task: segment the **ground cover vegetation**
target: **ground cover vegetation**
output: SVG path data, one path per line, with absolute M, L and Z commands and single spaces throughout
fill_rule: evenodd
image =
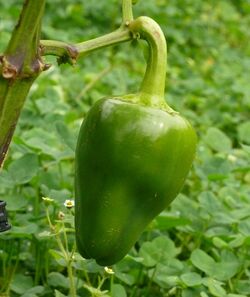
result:
M 145 60 L 141 48 L 147 53 L 143 43 L 127 43 L 100 51 L 80 59 L 74 67 L 67 65 L 53 66 L 38 78 L 32 88 L 23 110 L 3 169 L 0 174 L 0 199 L 7 202 L 12 231 L 0 234 L 0 296 L 21 296 L 26 297 L 45 296 L 156 297 L 171 296 L 192 297 L 196 296 L 239 297 L 250 296 L 250 83 L 250 1 L 149 0 L 139 2 L 135 7 L 135 15 L 147 15 L 153 18 L 161 25 L 168 42 L 168 60 L 166 96 L 169 105 L 187 117 L 197 131 L 199 142 L 195 162 L 183 189 L 175 201 L 150 224 L 129 254 L 112 268 L 103 268 L 91 260 L 84 260 L 75 250 L 74 221 L 74 207 L 70 208 L 74 193 L 74 150 L 80 125 L 89 108 L 99 99 L 111 94 L 118 95 L 137 90 L 145 69 Z M 99 36 L 118 27 L 121 21 L 119 1 L 99 1 L 55 0 L 47 2 L 42 31 L 43 38 L 78 42 Z M 22 0 L 0 2 L 0 53 L 4 50 L 21 9 Z M 54 57 L 46 57 L 47 61 L 56 65 Z

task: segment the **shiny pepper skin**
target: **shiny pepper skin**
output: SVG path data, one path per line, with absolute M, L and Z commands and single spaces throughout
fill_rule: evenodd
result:
M 140 89 L 137 93 L 113 98 L 101 99 L 91 108 L 83 122 L 79 134 L 75 162 L 76 166 L 75 179 L 76 202 L 75 221 L 77 246 L 80 254 L 85 258 L 94 258 L 99 265 L 108 266 L 119 261 L 128 253 L 151 220 L 167 207 L 180 191 L 183 185 L 194 158 L 196 145 L 196 135 L 190 124 L 167 104 L 165 100 L 165 80 L 167 56 L 167 50 L 165 37 L 158 24 L 148 17 L 141 17 L 128 24 L 132 35 L 147 40 L 149 47 L 147 67 Z
M 89 112 L 81 128 L 76 153 L 76 225 L 77 243 L 79 251 L 85 258 L 93 258 L 101 265 L 111 265 L 123 258 L 131 248 L 150 221 L 170 204 L 182 187 L 194 157 L 196 141 L 196 136 L 193 129 L 188 122 L 177 113 L 169 113 L 163 110 L 144 106 L 117 98 L 99 100 Z

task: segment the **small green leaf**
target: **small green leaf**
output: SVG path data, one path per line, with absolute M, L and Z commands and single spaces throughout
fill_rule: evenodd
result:
M 47 196 L 53 199 L 59 203 L 59 204 L 63 205 L 63 204 L 67 199 L 71 199 L 72 195 L 69 191 L 70 190 L 64 189 L 56 190 L 52 189 L 50 190 L 49 190 L 46 196 Z
M 215 196 L 213 192 L 209 191 L 204 191 L 203 193 L 202 191 L 198 198 L 200 205 L 204 210 L 210 214 L 214 214 L 216 212 L 221 211 L 223 210 L 223 206 L 219 199 Z
M 234 223 L 236 223 L 239 221 L 233 217 L 230 213 L 227 213 L 224 209 L 224 212 L 218 212 L 214 213 L 214 221 L 218 224 L 226 225 L 226 224 L 230 225 Z
M 250 144 L 250 121 L 247 121 L 243 123 L 238 126 L 237 131 L 238 129 L 239 140 L 245 143 Z
M 250 146 L 248 145 L 242 145 L 244 144 L 241 145 L 243 149 L 246 153 L 250 154 Z
M 192 252 L 191 257 L 191 261 L 195 267 L 196 267 L 206 273 L 207 275 L 215 278 L 222 281 L 227 280 L 234 276 L 237 272 L 239 268 L 240 264 L 238 260 L 234 254 L 226 250 L 223 250 L 221 254 L 221 261 L 219 262 L 215 262 L 213 258 L 205 253 L 205 252 L 199 249 L 197 249 Z
M 209 297 L 205 292 L 201 292 L 200 296 L 203 297 Z
M 200 206 L 197 201 L 194 201 L 194 199 L 191 199 L 186 196 L 182 194 L 179 194 L 177 198 L 173 201 L 172 206 L 172 210 L 180 215 L 180 217 L 186 218 L 192 222 L 197 218 L 197 213 Z
M 67 265 L 66 261 L 63 254 L 59 251 L 51 249 L 50 248 L 49 252 L 57 262 L 60 265 L 64 267 L 68 266 Z
M 108 291 L 106 290 L 102 291 L 98 288 L 95 288 L 89 285 L 85 284 L 83 286 L 93 295 L 91 296 L 110 297 L 107 295 Z
M 0 173 L 0 180 L 1 188 L 14 188 L 16 185 L 11 176 L 7 170 L 1 170 Z
M 15 194 L 11 195 L 9 195 L 5 196 L 4 200 L 6 201 L 7 205 L 7 209 L 10 211 L 19 211 L 27 207 L 28 202 L 26 198 L 21 195 Z
M 205 140 L 209 147 L 218 152 L 226 152 L 230 151 L 232 147 L 232 143 L 230 139 L 227 135 L 217 128 L 214 127 L 210 128 L 209 128 L 205 136 Z
M 208 255 L 203 251 L 199 249 L 197 249 L 193 251 L 191 255 L 191 260 L 192 264 L 201 270 L 205 272 L 209 275 L 214 271 L 215 262 L 213 258 Z
M 242 246 L 244 244 L 246 237 L 241 234 L 236 234 L 238 235 L 234 236 L 234 239 L 229 242 L 229 246 L 233 248 L 236 248 Z
M 124 287 L 122 285 L 118 284 L 114 284 L 112 287 L 112 297 L 127 297 L 126 291 Z
M 33 234 L 37 233 L 38 229 L 38 226 L 34 223 L 29 223 L 24 226 L 13 226 L 11 230 L 10 236 L 13 237 L 17 238 L 18 237 L 28 237 L 28 238 Z
M 48 284 L 53 287 L 57 287 L 64 288 L 68 289 L 69 287 L 69 279 L 62 274 L 58 272 L 51 272 L 48 276 Z
M 218 237 L 214 237 L 212 240 L 213 243 L 215 247 L 220 248 L 218 249 L 224 248 L 228 246 L 227 242 L 226 242 L 220 238 Z
M 28 290 L 33 287 L 33 284 L 32 277 L 28 276 L 24 276 L 23 274 L 16 274 L 11 282 L 11 283 L 10 287 L 12 291 L 16 293 L 21 295 L 25 293 Z
M 237 292 L 237 293 L 242 294 L 244 294 L 248 296 L 250 295 L 250 287 L 249 285 L 250 279 L 246 280 L 236 280 L 235 284 L 235 288 Z
M 68 297 L 60 292 L 61 291 L 56 290 L 55 291 L 55 297 Z
M 198 286 L 200 287 L 184 288 L 182 289 L 182 293 L 181 297 L 210 297 L 205 293 L 203 292 L 204 288 L 203 286 Z M 168 294 L 172 297 L 176 297 L 175 291 L 174 293 L 173 291 L 173 295 Z M 177 289 L 176 291 L 179 289 L 175 288 Z
M 116 278 L 117 278 L 126 284 L 130 286 L 131 286 L 136 283 L 136 278 L 135 276 L 128 273 L 118 272 L 120 271 L 116 272 L 115 273 Z
M 231 234 L 231 229 L 229 229 L 229 228 L 225 226 L 226 227 L 221 227 L 217 226 L 219 227 L 215 226 L 217 227 L 213 227 L 209 229 L 205 232 L 205 236 L 209 238 L 213 238 L 215 236 L 230 236 Z
M 139 255 L 139 256 L 144 259 L 142 263 L 146 266 L 153 266 L 157 264 L 159 262 L 163 262 L 172 258 L 176 256 L 178 252 L 172 240 L 165 236 L 161 236 L 156 238 L 151 242 L 144 242 L 140 250 Z
M 149 270 L 149 273 L 150 277 L 153 277 L 154 281 L 162 287 L 173 287 L 179 285 L 180 283 L 179 275 L 183 272 L 184 266 L 184 264 L 180 261 L 176 259 L 170 259 L 166 263 L 160 264 L 162 263 L 158 263 L 156 267 L 156 271 L 153 269 Z
M 241 233 L 247 236 L 250 236 L 250 220 L 248 219 L 245 220 L 240 222 L 239 221 L 239 225 L 238 228 Z
M 84 259 L 79 253 L 75 252 L 74 257 L 75 261 L 76 262 L 72 263 L 73 267 L 74 267 L 79 270 L 85 271 L 91 273 L 100 273 L 103 269 L 102 267 L 97 264 L 95 260 L 91 259 Z
M 58 145 L 58 141 L 54 134 L 50 132 L 50 133 L 45 130 L 41 128 L 35 128 L 31 130 L 24 133 L 24 140 L 26 144 L 27 145 L 42 152 L 44 154 L 52 157 L 57 160 L 61 152 L 60 153 L 60 148 Z
M 37 155 L 29 153 L 25 155 L 18 159 L 13 161 L 8 168 L 8 171 L 11 177 L 17 186 L 18 185 L 27 183 L 35 176 L 36 176 L 39 169 L 39 164 Z
M 180 277 L 184 284 L 189 287 L 197 286 L 201 285 L 202 281 L 202 279 L 200 275 L 196 273 L 192 272 L 188 273 L 186 273 L 181 275 Z
M 153 225 L 155 229 L 164 230 L 179 226 L 184 226 L 190 224 L 190 220 L 186 219 L 188 218 L 179 217 L 175 217 L 172 215 L 162 213 L 156 217 L 154 221 Z
M 61 121 L 56 123 L 56 129 L 58 134 L 61 138 L 64 143 L 74 152 L 75 151 L 76 143 L 76 139 L 77 139 L 76 135 L 72 134 L 71 130 L 70 132 L 68 128 L 68 126 L 63 122 Z
M 231 170 L 231 166 L 229 162 L 224 158 L 217 156 L 207 159 L 202 168 L 204 172 L 207 176 L 209 180 L 222 180 L 228 177 L 229 174 Z
M 208 279 L 207 278 L 205 282 L 204 280 L 204 285 L 206 285 L 208 287 L 209 291 L 213 296 L 218 297 L 226 297 L 226 292 L 222 286 L 223 285 L 219 282 L 211 278 Z
M 34 287 L 33 287 L 25 292 L 21 297 L 36 297 L 41 295 L 44 291 L 44 287 L 42 286 L 36 286 Z

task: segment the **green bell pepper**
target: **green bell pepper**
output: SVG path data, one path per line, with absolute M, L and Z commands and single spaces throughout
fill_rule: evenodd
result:
M 75 213 L 76 237 L 79 252 L 85 258 L 93 258 L 101 265 L 111 265 L 122 259 L 129 251 L 151 220 L 167 207 L 180 191 L 190 168 L 195 154 L 196 142 L 196 135 L 189 122 L 168 106 L 164 98 L 166 63 L 166 43 L 164 35 L 158 25 L 151 18 L 141 17 L 130 24 L 131 32 L 140 34 L 140 36 L 148 41 L 150 50 L 146 73 L 139 92 L 135 94 L 99 100 L 90 110 L 81 126 L 76 151 L 76 170 L 75 174 L 76 196 L 76 209 Z

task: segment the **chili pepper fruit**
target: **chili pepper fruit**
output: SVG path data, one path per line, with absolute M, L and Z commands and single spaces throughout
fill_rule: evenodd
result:
M 195 154 L 196 140 L 196 135 L 189 122 L 167 105 L 164 98 L 165 77 L 166 45 L 164 36 L 156 23 L 147 17 L 140 17 L 131 26 L 131 31 L 140 33 L 141 37 L 148 41 L 150 49 L 149 59 L 145 76 L 140 91 L 136 94 L 98 100 L 89 111 L 80 129 L 76 151 L 76 174 L 75 178 L 76 190 L 76 207 L 75 214 L 77 247 L 80 253 L 84 258 L 94 258 L 98 264 L 105 266 L 111 265 L 122 259 L 129 251 L 149 223 L 170 204 L 180 191 L 191 166 Z

